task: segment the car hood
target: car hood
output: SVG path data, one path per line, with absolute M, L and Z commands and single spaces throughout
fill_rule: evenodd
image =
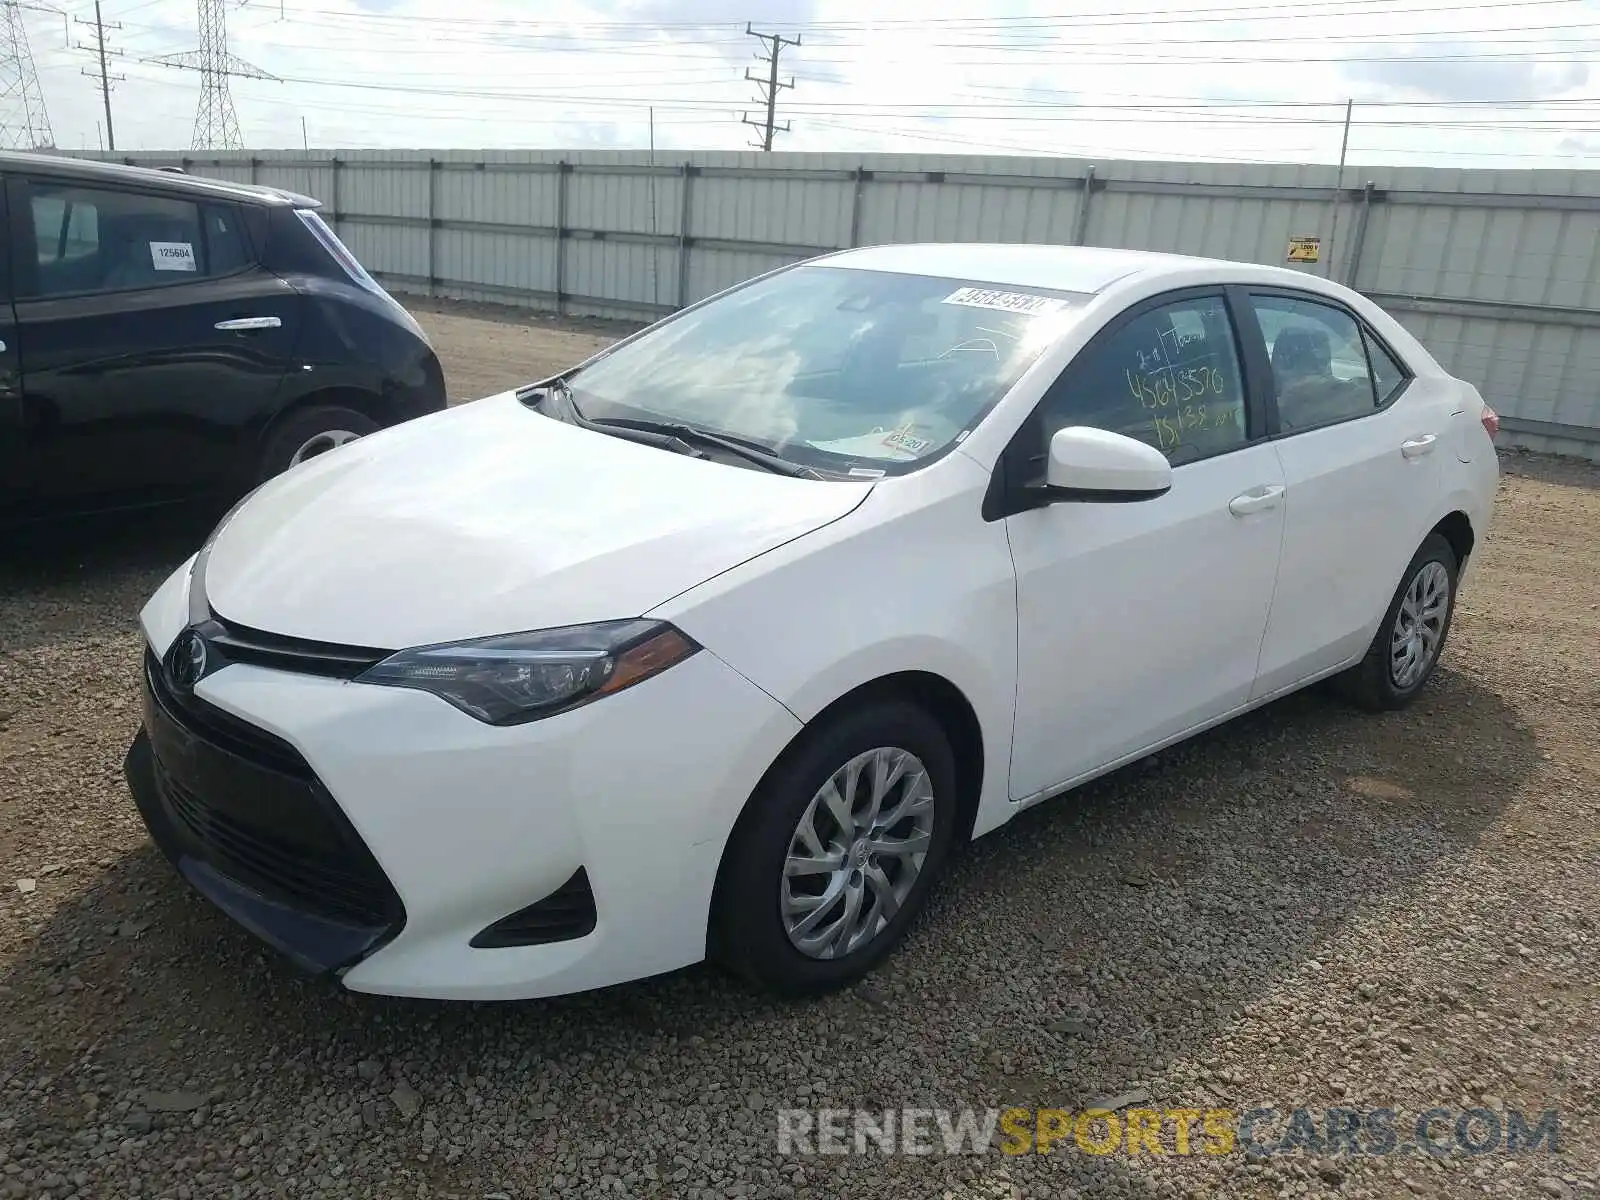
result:
M 258 630 L 320 641 L 389 649 L 639 615 L 690 587 L 847 514 L 863 500 L 871 484 L 800 479 L 690 457 L 584 429 L 538 414 L 506 393 L 400 425 L 330 452 L 271 480 L 239 507 L 214 539 L 205 572 L 206 599 L 218 617 Z

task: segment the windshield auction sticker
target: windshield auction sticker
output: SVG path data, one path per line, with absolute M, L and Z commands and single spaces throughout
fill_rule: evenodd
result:
M 944 299 L 943 303 L 960 305 L 1016 313 L 1020 315 L 1043 315 L 1059 312 L 1069 307 L 1066 301 L 1057 298 L 1025 293 L 970 287 L 961 287 Z

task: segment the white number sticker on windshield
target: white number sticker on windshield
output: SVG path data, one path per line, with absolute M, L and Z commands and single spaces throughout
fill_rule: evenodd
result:
M 890 449 L 899 450 L 914 456 L 919 455 L 926 451 L 933 443 L 929 440 L 917 437 L 907 430 L 902 428 L 892 432 L 883 438 L 882 444 Z
M 1017 313 L 1021 315 L 1042 315 L 1060 312 L 1068 307 L 1067 302 L 1058 298 L 1029 294 L 971 287 L 961 287 L 944 299 L 942 303 Z

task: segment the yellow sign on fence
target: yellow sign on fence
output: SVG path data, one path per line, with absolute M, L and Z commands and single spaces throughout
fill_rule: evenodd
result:
M 1287 256 L 1287 261 L 1291 263 L 1315 263 L 1319 261 L 1320 253 L 1320 238 L 1316 236 L 1306 236 L 1304 237 L 1291 237 L 1288 245 Z

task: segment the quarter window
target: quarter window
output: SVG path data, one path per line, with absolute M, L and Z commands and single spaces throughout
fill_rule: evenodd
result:
M 1225 303 L 1219 295 L 1178 301 L 1137 315 L 1085 351 L 1052 387 L 1041 408 L 1044 446 L 1058 429 L 1079 424 L 1135 437 L 1163 451 L 1174 465 L 1226 452 L 1244 444 L 1248 438 L 1242 378 L 1234 333 Z
M 43 297 L 158 287 L 233 273 L 248 265 L 250 257 L 232 205 L 206 204 L 137 193 L 96 189 L 35 181 L 31 186 L 31 206 L 36 254 L 36 295 Z
M 1291 433 L 1371 414 L 1399 385 L 1402 374 L 1390 358 L 1383 369 L 1391 374 L 1387 390 L 1375 384 L 1364 337 L 1355 319 L 1346 311 L 1313 301 L 1275 295 L 1257 295 L 1250 298 L 1269 353 L 1281 430 Z M 1382 348 L 1373 343 L 1371 348 L 1382 356 Z
M 1387 404 L 1398 392 L 1408 378 L 1407 374 L 1394 358 L 1370 332 L 1363 328 L 1363 338 L 1366 344 L 1368 360 L 1374 385 L 1376 401 L 1379 406 Z

